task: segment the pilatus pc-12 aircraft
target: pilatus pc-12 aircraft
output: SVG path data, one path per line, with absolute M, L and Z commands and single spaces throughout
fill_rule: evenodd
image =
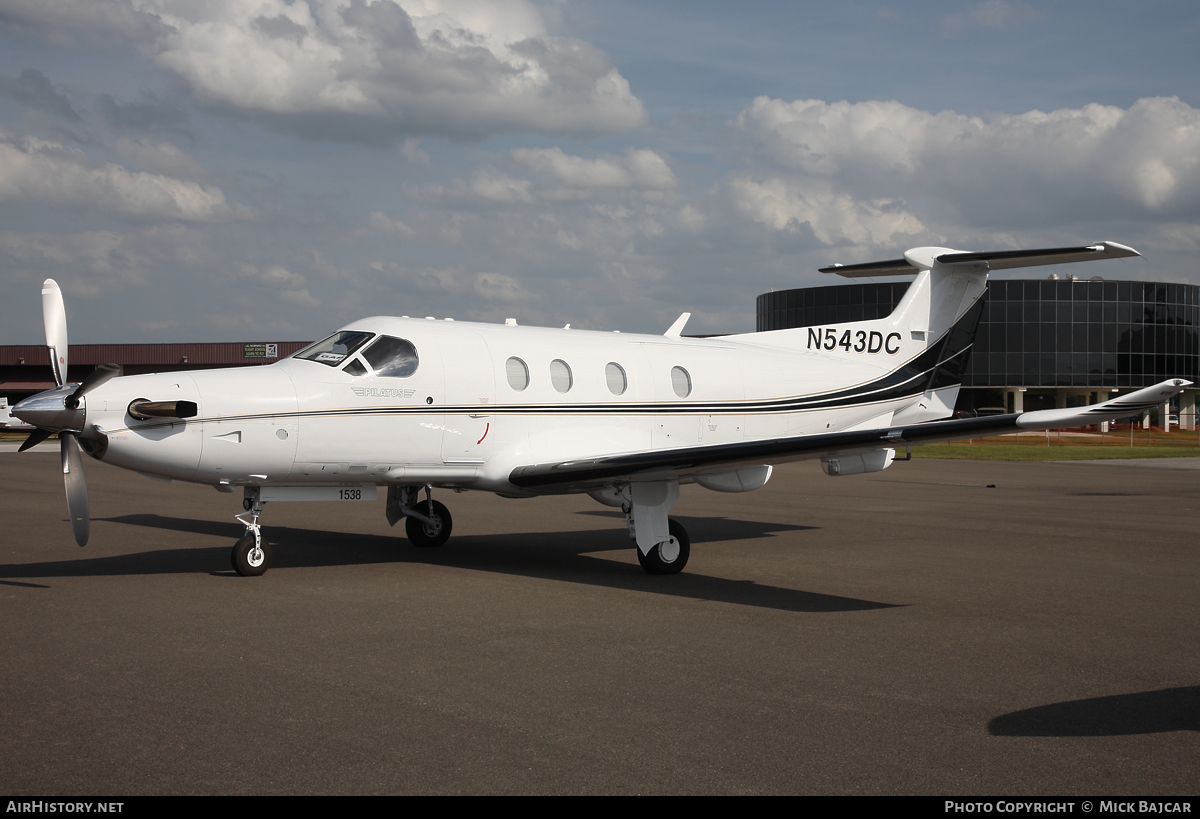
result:
M 689 558 L 689 534 L 667 515 L 685 483 L 720 492 L 747 492 L 765 485 L 776 463 L 817 458 L 828 475 L 841 476 L 887 469 L 898 446 L 1094 423 L 1129 416 L 1168 400 L 1191 383 L 1174 379 L 1097 405 L 949 421 L 971 346 L 989 270 L 1135 256 L 1133 249 L 1106 241 L 1087 247 L 977 253 L 937 247 L 912 248 L 900 259 L 822 269 L 850 277 L 916 274 L 894 313 L 884 319 L 699 339 L 682 337 L 686 313 L 661 336 L 377 316 L 363 319 L 273 365 L 122 377 L 117 365 L 102 365 L 80 384 L 66 384 L 68 346 L 64 306 L 58 284 L 47 279 L 42 294 L 46 339 L 58 387 L 20 402 L 12 413 L 36 428 L 22 450 L 58 432 L 69 513 L 77 543 L 85 545 L 90 529 L 81 454 L 153 477 L 207 484 L 223 492 L 243 491 L 245 534 L 232 549 L 232 565 L 241 575 L 262 575 L 273 556 L 258 524 L 265 504 L 272 501 L 372 501 L 384 486 L 389 523 L 405 518 L 408 537 L 417 546 L 441 546 L 451 536 L 451 514 L 432 494 L 434 489 L 483 490 L 510 497 L 579 492 L 623 511 L 642 566 L 653 575 L 680 572 Z

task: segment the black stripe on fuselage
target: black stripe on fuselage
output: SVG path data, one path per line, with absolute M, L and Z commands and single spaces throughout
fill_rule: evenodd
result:
M 856 407 L 917 397 L 930 389 L 939 389 L 954 385 L 944 383 L 946 373 L 961 374 L 965 369 L 978 316 L 978 310 L 969 309 L 947 333 L 921 353 L 880 378 L 853 387 L 822 394 L 771 399 L 700 402 L 668 402 L 567 404 L 445 405 L 346 407 L 286 412 L 166 420 L 126 429 L 146 430 L 169 427 L 181 423 L 226 423 L 258 420 L 393 415 L 651 415 L 723 415 L 776 414 Z M 966 345 L 943 356 L 949 343 Z

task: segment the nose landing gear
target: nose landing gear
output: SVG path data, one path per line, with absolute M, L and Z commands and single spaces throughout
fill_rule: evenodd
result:
M 272 562 L 272 554 L 269 544 L 258 539 L 252 534 L 248 534 L 236 542 L 231 553 L 231 563 L 236 572 L 242 576 L 260 576 L 266 572 Z
M 263 540 L 261 529 L 257 521 L 263 510 L 259 487 L 246 486 L 244 492 L 243 506 L 246 512 L 235 517 L 246 526 L 246 534 L 234 544 L 231 554 L 231 562 L 234 569 L 240 576 L 260 576 L 266 572 L 271 565 L 272 553 L 270 546 Z

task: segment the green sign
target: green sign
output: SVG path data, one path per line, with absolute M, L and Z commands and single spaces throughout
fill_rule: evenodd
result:
M 247 358 L 278 358 L 278 344 L 274 343 L 249 343 L 244 345 L 243 357 Z

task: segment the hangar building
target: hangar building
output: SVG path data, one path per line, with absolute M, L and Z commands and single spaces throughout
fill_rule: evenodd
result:
M 101 363 L 116 363 L 122 365 L 124 375 L 269 364 L 303 348 L 312 342 L 278 341 L 262 342 L 168 344 L 69 344 L 68 382 L 80 382 Z M 10 407 L 28 396 L 56 387 L 46 345 L 0 345 L 0 397 L 6 398 Z

